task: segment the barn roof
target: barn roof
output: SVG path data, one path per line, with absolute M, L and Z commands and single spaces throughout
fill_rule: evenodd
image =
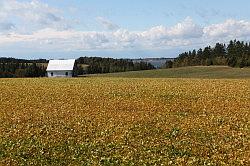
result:
M 73 70 L 75 62 L 75 59 L 71 59 L 67 60 L 50 60 L 47 68 L 47 71 L 68 71 Z

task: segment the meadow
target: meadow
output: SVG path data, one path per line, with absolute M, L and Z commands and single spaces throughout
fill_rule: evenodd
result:
M 250 157 L 250 130 L 249 126 L 250 112 L 250 79 L 208 79 L 186 78 L 124 78 L 102 77 L 89 77 L 85 78 L 59 79 L 38 78 L 34 79 L 0 79 L 0 165 L 248 165 Z
M 221 78 L 228 79 L 235 79 L 246 78 L 250 78 L 250 68 L 234 68 L 226 66 L 192 66 L 188 67 L 183 67 L 167 69 L 150 70 L 140 71 L 136 71 L 117 73 L 112 73 L 95 75 L 93 76 L 104 77 L 115 77 L 134 78 L 192 78 L 213 79 L 223 79 Z

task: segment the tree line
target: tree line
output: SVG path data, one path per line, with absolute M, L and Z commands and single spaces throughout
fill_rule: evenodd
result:
M 123 72 L 130 71 L 144 70 L 148 70 L 155 69 L 155 68 L 152 64 L 145 62 L 133 62 L 132 60 L 128 59 L 116 59 L 110 58 L 92 57 L 80 57 L 80 58 L 76 60 L 77 64 L 85 64 L 89 66 L 85 72 L 88 74 L 105 73 Z M 78 72 L 77 70 L 78 75 L 82 75 L 84 71 L 81 67 L 78 66 Z
M 133 63 L 133 61 L 128 59 L 115 59 L 111 58 L 91 57 L 81 57 L 76 60 L 76 64 L 75 71 L 76 75 L 88 74 L 107 73 L 120 72 L 140 70 L 147 70 L 154 69 L 154 66 L 149 63 L 143 62 L 141 62 Z M 46 71 L 47 65 L 49 61 L 45 59 L 31 60 L 20 59 L 10 58 L 0 58 L 0 78 L 24 77 L 42 77 L 46 76 Z M 82 67 L 81 64 L 84 64 L 88 66 L 87 68 Z
M 234 40 L 234 41 L 230 40 L 229 44 L 216 43 L 215 47 L 208 46 L 203 49 L 195 50 L 187 52 L 182 53 L 173 61 L 167 61 L 166 63 L 166 67 L 169 68 L 176 67 L 191 66 L 204 65 L 202 66 L 217 65 L 227 65 L 231 67 L 245 67 L 250 66 L 250 43 L 241 41 Z
M 46 67 L 42 65 L 38 65 L 37 62 L 30 61 L 24 60 L 25 61 L 21 60 L 15 59 L 13 61 L 7 58 L 4 58 L 4 61 L 1 57 L 0 59 L 0 78 L 9 78 L 20 77 L 18 78 L 25 77 L 44 77 L 46 74 Z

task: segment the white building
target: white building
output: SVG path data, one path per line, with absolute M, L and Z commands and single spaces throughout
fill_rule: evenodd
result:
M 47 76 L 50 77 L 72 77 L 74 75 L 75 59 L 70 59 L 68 60 L 50 60 L 46 71 L 47 71 Z

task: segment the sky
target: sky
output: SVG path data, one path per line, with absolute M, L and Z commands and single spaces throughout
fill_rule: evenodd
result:
M 235 39 L 239 40 L 250 41 L 250 0 L 244 0 L 231 1 L 227 0 L 159 0 L 0 0 L 0 56 L 30 59 L 47 58 L 45 59 L 74 58 L 82 56 L 95 56 L 119 58 L 132 58 L 175 57 L 182 52 L 200 48 L 220 42 L 225 43 Z

